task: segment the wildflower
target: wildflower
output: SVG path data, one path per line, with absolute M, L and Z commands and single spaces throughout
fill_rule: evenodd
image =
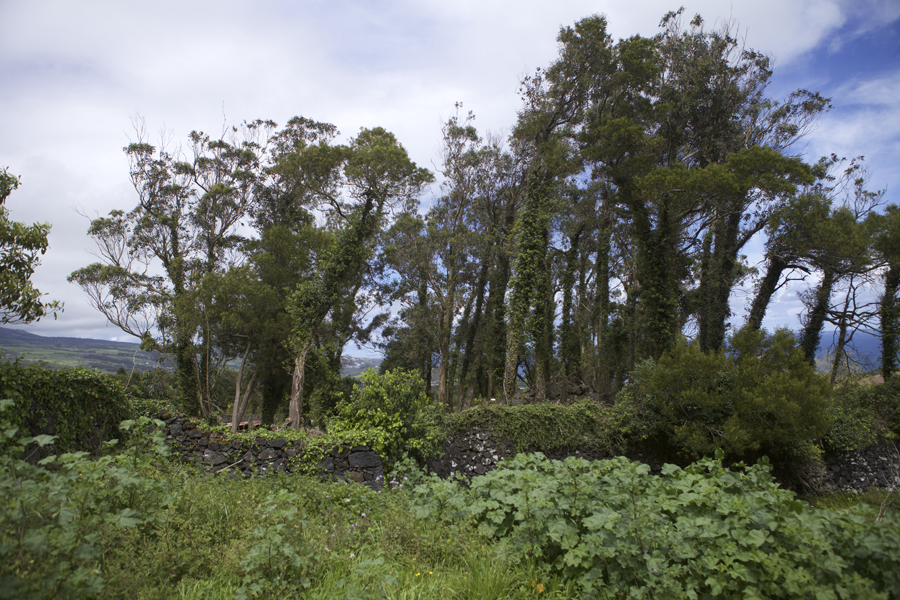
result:
M 354 553 L 350 553 L 350 558 L 355 558 L 355 554 Z
M 327 547 L 325 547 L 325 551 L 327 552 L 331 552 L 331 550 Z
M 366 517 L 366 513 L 362 513 L 361 515 L 364 519 Z
M 421 574 L 417 572 L 415 575 L 415 577 L 419 577 L 420 575 Z
M 345 503 L 349 503 L 351 500 L 352 499 L 349 498 L 345 499 Z

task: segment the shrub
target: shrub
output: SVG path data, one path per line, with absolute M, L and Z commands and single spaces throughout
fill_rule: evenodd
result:
M 549 453 L 576 448 L 583 450 L 613 453 L 626 451 L 631 442 L 644 434 L 643 423 L 636 413 L 632 402 L 620 402 L 611 407 L 598 404 L 590 400 L 581 400 L 568 406 L 544 403 L 509 406 L 493 404 L 480 406 L 444 417 L 447 428 L 450 433 L 467 432 L 474 427 L 484 427 L 500 437 L 516 452 L 533 450 Z
M 361 375 L 362 385 L 355 386 L 349 401 L 338 406 L 338 417 L 329 423 L 329 433 L 339 437 L 350 432 L 362 430 L 373 430 L 379 433 L 373 443 L 373 448 L 388 466 L 408 453 L 421 461 L 439 452 L 443 441 L 443 433 L 440 409 L 429 400 L 421 377 L 414 371 L 393 370 L 380 375 L 372 369 Z
M 539 454 L 518 455 L 490 473 L 472 479 L 470 491 L 449 482 L 426 483 L 417 488 L 417 514 L 423 518 L 447 518 L 461 523 L 474 518 L 481 533 L 499 541 L 500 553 L 523 562 L 534 561 L 580 586 L 583 598 L 705 598 L 736 597 L 763 598 L 890 598 L 900 584 L 895 566 L 900 557 L 900 519 L 890 513 L 880 522 L 870 507 L 822 514 L 796 499 L 793 493 L 777 487 L 765 462 L 733 472 L 722 465 L 720 451 L 716 460 L 704 459 L 684 469 L 666 464 L 661 477 L 651 475 L 648 466 L 622 458 L 590 462 L 576 457 L 554 462 Z
M 25 460 L 32 446 L 53 449 L 53 436 L 21 437 L 17 427 L 9 425 L 8 416 L 16 408 L 11 400 L 0 400 L 0 429 L 7 443 L 0 457 L 0 554 L 0 598 L 96 598 L 104 589 L 103 556 L 113 549 L 114 530 L 137 529 L 149 534 L 158 527 L 157 517 L 171 497 L 163 484 L 142 475 L 157 452 L 164 453 L 168 451 L 159 423 L 146 418 L 123 422 L 122 427 L 132 433 L 125 451 L 92 460 L 86 451 L 47 456 L 36 465 Z
M 58 370 L 43 369 L 35 366 L 21 367 L 12 363 L 0 364 L 0 398 L 13 400 L 15 407 L 11 419 L 13 424 L 32 436 L 51 435 L 57 438 L 56 446 L 61 451 L 86 450 L 98 452 L 103 441 L 115 436 L 119 422 L 131 416 L 129 405 L 121 385 L 110 376 L 82 368 Z
M 689 458 L 708 456 L 720 448 L 733 459 L 767 454 L 780 461 L 807 460 L 818 456 L 814 442 L 825 434 L 829 425 L 830 385 L 805 359 L 791 332 L 779 329 L 774 335 L 744 329 L 733 336 L 727 351 L 704 353 L 696 343 L 679 342 L 673 350 L 662 355 L 658 361 L 645 361 L 634 372 L 634 382 L 624 394 L 643 410 L 651 430 L 661 435 L 681 454 Z
M 826 446 L 832 450 L 856 450 L 895 439 L 900 428 L 900 378 L 894 377 L 881 384 L 870 386 L 848 383 L 838 389 L 834 404 L 831 410 L 833 421 L 825 437 Z

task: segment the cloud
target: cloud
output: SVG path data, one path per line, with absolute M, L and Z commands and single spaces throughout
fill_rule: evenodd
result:
M 71 271 L 94 260 L 88 252 L 87 222 L 75 213 L 76 207 L 101 216 L 113 208 L 130 208 L 135 202 L 122 149 L 129 141 L 130 115 L 143 114 L 151 134 L 164 127 L 178 143 L 194 128 L 217 135 L 225 122 L 268 117 L 282 124 L 295 114 L 336 124 L 347 138 L 363 127 L 381 125 L 394 132 L 418 164 L 429 167 L 437 160 L 441 124 L 459 100 L 476 113 L 480 131 L 510 129 L 520 103 L 516 91 L 519 78 L 556 57 L 558 29 L 592 13 L 606 13 L 613 38 L 655 34 L 661 17 L 675 6 L 666 0 L 624 3 L 600 0 L 493 2 L 470 0 L 422 2 L 418 0 L 347 0 L 251 3 L 234 0 L 134 3 L 111 0 L 89 2 L 6 0 L 0 6 L 0 164 L 23 176 L 23 186 L 9 198 L 14 219 L 52 222 L 51 248 L 34 280 L 39 289 L 65 301 L 68 309 L 58 321 L 41 322 L 35 331 L 60 335 L 90 332 L 99 337 L 118 335 L 85 302 L 80 290 L 64 280 Z M 700 12 L 710 29 L 732 21 L 749 46 L 775 56 L 777 69 L 792 73 L 787 90 L 815 83 L 830 40 L 839 34 L 844 42 L 864 32 L 880 35 L 880 24 L 897 19 L 897 3 L 885 0 L 860 4 L 846 0 L 727 2 L 705 0 L 686 5 L 687 18 Z M 809 145 L 816 151 L 866 155 L 881 168 L 880 155 L 896 151 L 896 80 L 884 75 L 855 81 L 834 97 L 847 106 L 825 119 Z M 883 183 L 900 179 L 895 171 Z

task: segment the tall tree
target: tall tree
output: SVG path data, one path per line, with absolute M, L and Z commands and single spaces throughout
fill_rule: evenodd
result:
M 386 211 L 394 205 L 408 205 L 414 201 L 424 185 L 432 180 L 431 173 L 416 166 L 393 135 L 382 128 L 361 131 L 347 146 L 333 146 L 321 143 L 303 150 L 297 155 L 298 177 L 308 178 L 310 172 L 315 175 L 318 188 L 315 192 L 332 219 L 341 225 L 333 244 L 323 255 L 314 277 L 301 283 L 290 298 L 289 311 L 292 321 L 290 344 L 294 357 L 294 367 L 289 414 L 293 427 L 299 428 L 301 423 L 305 368 L 315 331 L 361 277 L 370 257 L 372 240 L 382 226 Z
M 194 305 L 192 294 L 206 275 L 228 269 L 239 249 L 241 220 L 246 218 L 260 188 L 264 172 L 266 147 L 275 123 L 258 120 L 228 129 L 220 140 L 197 131 L 190 133 L 192 156 L 188 158 L 178 151 L 150 145 L 142 121 L 136 122 L 137 140 L 124 149 L 130 163 L 130 176 L 138 197 L 138 205 L 128 213 L 119 210 L 92 221 L 88 232 L 97 241 L 101 261 L 73 272 L 68 278 L 82 286 L 93 306 L 123 331 L 142 340 L 142 347 L 173 355 L 186 411 L 209 415 L 212 400 L 208 374 L 212 367 L 214 352 L 210 341 L 215 334 L 207 323 L 198 324 L 185 315 Z

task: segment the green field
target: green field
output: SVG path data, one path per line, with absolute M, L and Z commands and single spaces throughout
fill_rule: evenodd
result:
M 21 365 L 40 364 L 54 369 L 80 367 L 95 369 L 108 373 L 115 373 L 120 368 L 142 372 L 157 368 L 170 366 L 163 355 L 156 352 L 145 352 L 140 350 L 139 344 L 132 343 L 80 338 L 38 336 L 24 331 L 5 328 L 0 328 L 0 361 L 11 361 L 19 359 Z M 344 357 L 342 375 L 356 377 L 369 368 L 378 367 L 380 359 L 368 358 Z
M 90 368 L 113 374 L 120 368 L 142 372 L 166 365 L 161 354 L 154 352 L 145 352 L 140 350 L 139 344 L 92 339 L 57 337 L 43 337 L 18 330 L 0 329 L 0 350 L 3 360 L 20 360 L 22 365 L 41 364 L 53 369 L 79 367 Z

